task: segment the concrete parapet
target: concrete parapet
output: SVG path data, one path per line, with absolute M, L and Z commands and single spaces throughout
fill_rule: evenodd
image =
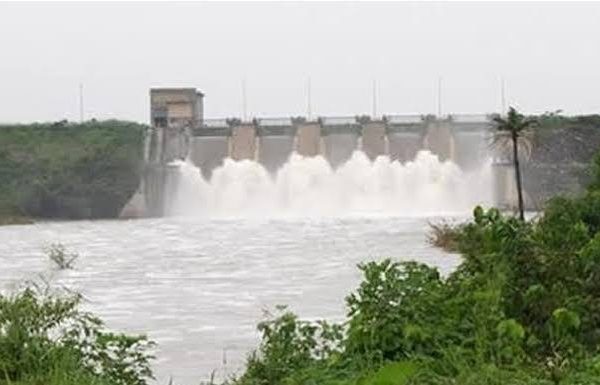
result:
M 296 133 L 296 127 L 293 123 L 292 118 L 261 118 L 254 121 L 257 131 L 257 136 L 294 136 Z
M 231 136 L 232 130 L 230 127 L 203 127 L 192 130 L 192 137 L 227 137 Z

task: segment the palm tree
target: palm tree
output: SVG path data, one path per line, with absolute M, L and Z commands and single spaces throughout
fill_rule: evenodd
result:
M 527 130 L 537 124 L 537 120 L 533 118 L 528 118 L 521 114 L 514 108 L 510 106 L 507 116 L 504 118 L 500 116 L 494 117 L 493 120 L 496 124 L 496 129 L 498 132 L 494 140 L 496 143 L 505 139 L 509 139 L 512 146 L 513 162 L 515 171 L 518 199 L 519 219 L 524 220 L 524 207 L 520 166 L 519 163 L 519 141 L 523 139 Z

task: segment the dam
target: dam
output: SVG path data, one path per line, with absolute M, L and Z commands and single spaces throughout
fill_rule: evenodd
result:
M 151 129 L 146 142 L 146 158 L 149 168 L 140 192 L 144 197 L 147 215 L 152 216 L 162 215 L 169 211 L 168 197 L 175 195 L 181 174 L 181 160 L 198 168 L 204 182 L 211 182 L 216 171 L 233 162 L 251 162 L 262 167 L 260 172 L 273 176 L 285 169 L 293 157 L 300 159 L 322 159 L 334 174 L 342 167 L 360 163 L 357 158 L 364 157 L 366 163 L 374 164 L 383 160 L 403 167 L 417 159 L 427 163 L 426 157 L 418 154 L 427 153 L 439 161 L 438 169 L 442 169 L 442 164 L 452 164 L 462 172 L 474 174 L 486 163 L 492 164 L 488 183 L 493 196 L 489 199 L 493 205 L 509 206 L 513 203 L 514 178 L 508 163 L 490 151 L 493 114 L 451 114 L 443 116 L 424 115 L 388 114 L 381 116 L 325 116 L 310 118 L 300 116 L 284 117 L 259 117 L 245 120 L 237 118 L 208 119 L 204 117 L 204 94 L 193 88 L 159 88 L 150 90 L 151 109 Z

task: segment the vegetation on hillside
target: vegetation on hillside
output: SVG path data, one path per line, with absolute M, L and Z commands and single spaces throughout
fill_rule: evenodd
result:
M 400 263 L 387 260 L 362 264 L 363 282 L 346 298 L 347 312 L 346 321 L 340 324 L 301 321 L 288 310 L 258 325 L 263 339 L 257 351 L 248 357 L 246 371 L 233 382 L 237 385 L 317 384 L 398 385 L 403 384 L 426 385 L 600 384 L 600 192 L 597 179 L 584 196 L 574 199 L 558 197 L 549 202 L 544 212 L 535 221 L 527 222 L 504 216 L 497 210 L 476 208 L 472 222 L 460 226 L 452 240 L 463 257 L 462 265 L 445 278 L 434 268 L 414 262 Z
M 143 137 L 146 126 L 135 123 L 111 120 L 107 121 L 90 121 L 80 124 L 63 121 L 55 123 L 23 125 L 0 125 L 0 209 L 0 221 L 10 222 L 8 218 L 29 217 L 56 218 L 96 218 L 115 217 L 138 187 L 143 170 Z

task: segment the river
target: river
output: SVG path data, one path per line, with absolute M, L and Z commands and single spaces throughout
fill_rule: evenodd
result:
M 26 280 L 48 279 L 57 287 L 63 286 L 81 292 L 85 298 L 84 307 L 102 317 L 111 329 L 146 334 L 158 343 L 154 368 L 158 383 L 165 384 L 172 378 L 177 384 L 195 384 L 215 373 L 216 378 L 224 378 L 237 372 L 243 367 L 245 356 L 257 346 L 259 338 L 255 325 L 278 304 L 285 304 L 305 319 L 340 319 L 344 313 L 344 298 L 361 281 L 356 263 L 390 257 L 396 260 L 416 260 L 438 267 L 445 273 L 458 264 L 458 257 L 446 254 L 429 246 L 424 238 L 429 218 L 376 215 L 362 215 L 320 219 L 282 218 L 277 219 L 235 218 L 207 219 L 178 217 L 120 221 L 41 222 L 36 224 L 0 227 L 0 286 L 5 293 Z M 73 270 L 57 270 L 44 253 L 44 248 L 58 242 L 80 255 Z

